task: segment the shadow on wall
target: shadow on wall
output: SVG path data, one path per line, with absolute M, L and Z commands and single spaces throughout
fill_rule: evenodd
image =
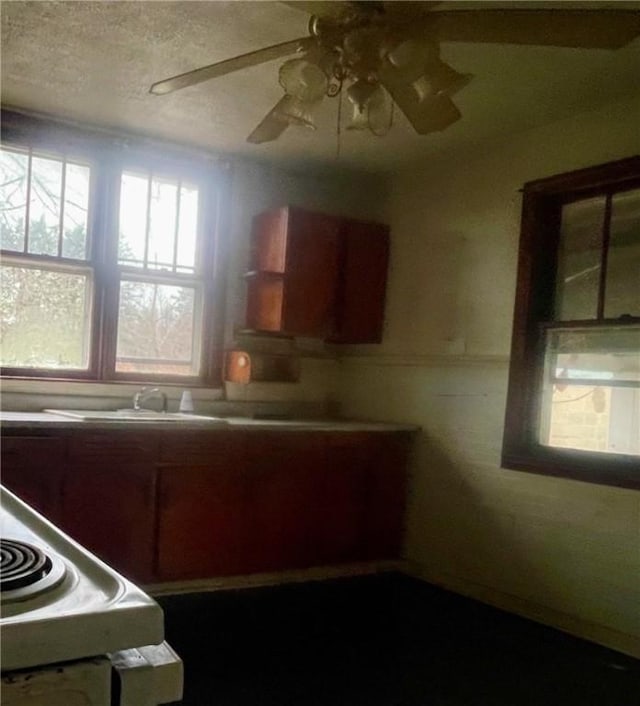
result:
M 433 437 L 427 430 L 416 438 L 408 502 L 408 523 L 405 550 L 412 571 L 424 579 L 532 617 L 636 655 L 638 648 L 638 613 L 637 554 L 633 557 L 633 526 L 634 498 L 620 489 L 596 487 L 572 481 L 505 470 L 491 464 L 470 461 L 462 444 L 453 446 Z M 612 524 L 612 508 L 621 510 L 618 519 Z

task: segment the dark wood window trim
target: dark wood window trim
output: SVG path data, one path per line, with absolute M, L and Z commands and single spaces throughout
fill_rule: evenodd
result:
M 527 183 L 524 187 L 510 366 L 502 455 L 502 467 L 552 476 L 566 477 L 594 483 L 640 489 L 640 460 L 637 456 L 556 448 L 540 444 L 538 440 L 538 410 L 544 362 L 543 330 L 552 317 L 557 253 L 562 205 L 580 199 L 640 186 L 640 155 L 625 159 Z M 611 321 L 601 319 L 595 322 L 562 322 L 563 326 L 601 325 L 605 324 L 632 325 L 640 322 L 639 317 L 624 317 Z M 599 314 L 602 315 L 602 301 L 599 301 Z
M 226 163 L 188 147 L 137 136 L 79 126 L 3 109 L 1 114 L 2 144 L 8 148 L 46 152 L 57 158 L 80 159 L 92 169 L 89 226 L 89 252 L 85 265 L 93 271 L 94 297 L 92 315 L 91 355 L 88 370 L 74 371 L 47 369 L 1 368 L 2 377 L 103 382 L 146 382 L 214 387 L 222 386 L 223 339 L 224 331 L 226 241 L 229 195 L 229 181 Z M 115 230 L 117 226 L 117 192 L 120 173 L 129 169 L 155 172 L 197 184 L 200 192 L 201 246 L 197 259 L 204 269 L 198 276 L 202 290 L 201 373 L 195 377 L 114 372 L 119 280 L 122 268 L 115 265 Z M 24 259 L 45 262 L 46 258 L 25 254 Z M 3 255 L 14 259 L 15 253 L 8 251 Z M 74 260 L 76 268 L 84 263 Z

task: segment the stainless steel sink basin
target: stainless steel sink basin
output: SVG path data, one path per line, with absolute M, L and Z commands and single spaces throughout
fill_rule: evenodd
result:
M 210 425 L 221 424 L 227 424 L 226 420 L 218 417 L 209 417 L 200 415 L 180 413 L 159 412 L 144 409 L 138 410 L 131 409 L 111 410 L 83 410 L 61 409 L 47 409 L 43 411 L 77 420 L 86 421 L 144 422 L 202 423 Z

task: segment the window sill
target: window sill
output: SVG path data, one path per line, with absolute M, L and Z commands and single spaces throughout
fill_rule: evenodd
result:
M 501 464 L 502 468 L 549 476 L 565 478 L 590 483 L 640 490 L 640 457 L 631 455 L 596 452 L 588 452 L 534 445 L 530 447 L 514 451 L 510 450 L 503 451 Z
M 95 382 L 70 380 L 32 379 L 13 377 L 2 377 L 2 386 L 3 408 L 24 411 L 32 411 L 59 405 L 61 398 L 77 400 L 72 403 L 80 408 L 96 408 L 102 405 L 106 407 L 130 402 L 135 392 L 139 391 L 144 383 L 114 382 Z M 224 399 L 224 388 L 189 387 L 193 392 L 194 397 L 203 402 L 212 402 Z M 155 387 L 160 387 L 167 396 L 170 407 L 172 402 L 177 406 L 185 385 L 181 386 L 175 384 L 149 383 Z

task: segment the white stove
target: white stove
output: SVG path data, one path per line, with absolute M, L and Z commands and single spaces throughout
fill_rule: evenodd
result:
M 68 537 L 6 489 L 0 487 L 1 631 L 2 700 L 7 706 L 72 705 L 95 706 L 152 706 L 178 701 L 182 691 L 182 662 L 164 641 L 163 611 L 149 596 Z

